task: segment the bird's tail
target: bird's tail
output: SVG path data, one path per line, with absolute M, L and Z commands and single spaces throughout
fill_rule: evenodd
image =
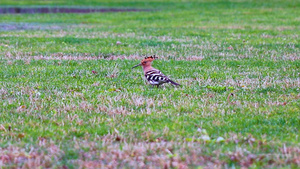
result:
M 173 84 L 174 85 L 181 85 L 169 79 L 168 82 Z

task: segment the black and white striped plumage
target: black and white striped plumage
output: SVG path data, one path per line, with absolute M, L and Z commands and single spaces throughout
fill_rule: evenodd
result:
M 171 83 L 175 85 L 180 85 L 176 83 L 171 80 L 166 76 L 158 70 L 157 69 L 153 69 L 151 70 L 150 70 L 146 72 L 145 71 L 145 76 L 149 83 L 154 86 L 154 85 L 158 86 L 164 83 Z

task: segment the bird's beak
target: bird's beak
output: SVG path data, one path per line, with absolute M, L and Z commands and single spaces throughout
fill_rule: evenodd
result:
M 136 67 L 141 66 L 141 64 L 138 64 L 134 66 L 133 65 L 132 69 Z

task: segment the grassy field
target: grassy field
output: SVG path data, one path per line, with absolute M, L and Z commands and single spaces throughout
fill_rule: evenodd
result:
M 176 1 L 150 0 L 102 1 L 33 1 L 27 0 L 21 1 L 1 0 L 0 7 L 33 7 L 57 6 L 150 9 L 146 12 L 92 13 L 86 14 L 0 14 L 0 168 L 102 168 L 297 168 L 300 164 L 300 141 L 299 137 L 300 115 L 300 1 L 288 0 L 247 1 L 242 0 L 220 1 Z M 132 69 L 143 57 L 154 54 L 160 58 L 152 64 L 182 86 L 176 87 L 167 84 L 159 88 L 152 88 L 145 80 L 141 69 Z

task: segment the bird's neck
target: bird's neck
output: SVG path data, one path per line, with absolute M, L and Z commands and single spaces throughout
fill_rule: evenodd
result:
M 154 69 L 151 65 L 149 66 L 143 66 L 144 73 L 148 72 L 149 71 Z

